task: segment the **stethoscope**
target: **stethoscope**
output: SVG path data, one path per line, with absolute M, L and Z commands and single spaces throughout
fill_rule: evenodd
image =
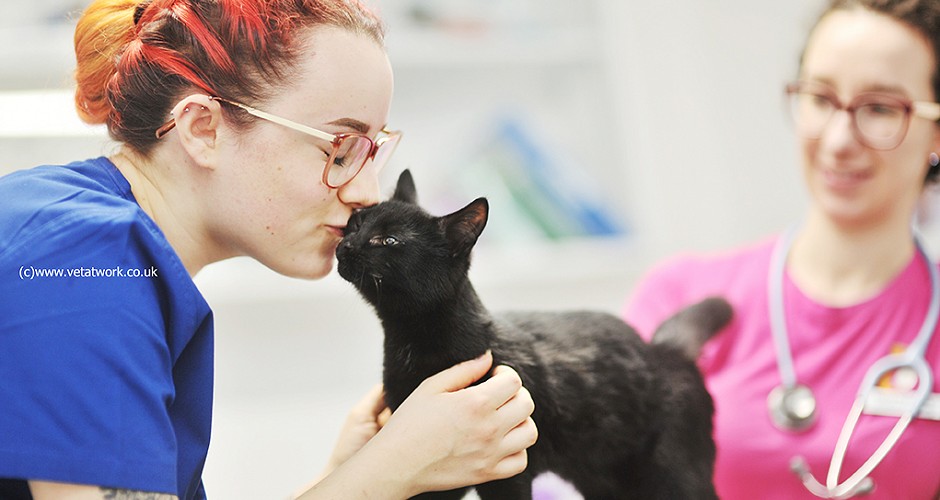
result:
M 790 465 L 809 491 L 821 498 L 847 498 L 873 491 L 874 484 L 869 475 L 895 445 L 906 428 L 918 414 L 930 395 L 933 384 L 933 374 L 925 358 L 926 349 L 937 326 L 940 313 L 940 279 L 937 266 L 931 262 L 917 236 L 914 239 L 917 250 L 928 265 L 931 287 L 931 301 L 923 324 L 917 336 L 904 352 L 885 356 L 874 363 L 866 373 L 838 438 L 831 460 L 825 486 L 817 480 L 802 457 L 795 457 Z M 788 340 L 783 297 L 783 282 L 787 257 L 796 231 L 792 230 L 778 240 L 773 252 L 768 282 L 770 325 L 775 344 L 781 384 L 768 394 L 768 408 L 773 425 L 783 430 L 797 432 L 809 429 L 816 420 L 816 400 L 811 388 L 797 382 Z M 917 375 L 917 388 L 911 392 L 908 407 L 877 449 L 853 474 L 840 484 L 838 480 L 849 442 L 870 394 L 884 375 L 903 367 Z

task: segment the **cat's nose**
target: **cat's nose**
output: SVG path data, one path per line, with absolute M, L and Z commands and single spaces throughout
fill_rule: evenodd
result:
M 337 247 L 336 252 L 337 258 L 341 258 L 347 254 L 352 250 L 353 246 L 351 242 L 345 239 L 343 239 Z

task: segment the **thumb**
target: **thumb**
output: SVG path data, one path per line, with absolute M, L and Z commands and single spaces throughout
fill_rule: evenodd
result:
M 484 376 L 491 368 L 493 361 L 492 352 L 488 349 L 484 354 L 477 358 L 460 363 L 450 368 L 444 370 L 428 378 L 426 382 L 437 392 L 453 392 L 467 387 Z

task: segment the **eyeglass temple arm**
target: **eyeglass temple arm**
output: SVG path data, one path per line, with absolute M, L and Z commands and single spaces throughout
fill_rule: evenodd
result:
M 912 103 L 912 111 L 919 117 L 933 121 L 940 121 L 940 103 L 921 101 L 916 101 Z
M 220 101 L 240 108 L 254 116 L 321 139 L 330 142 L 336 141 L 337 136 L 318 130 L 296 122 L 270 114 L 247 105 L 215 96 L 211 96 L 210 99 Z M 176 126 L 175 120 L 172 119 L 157 129 L 155 136 L 160 139 Z M 391 135 L 401 135 L 401 131 L 390 131 L 383 127 L 382 132 Z M 938 108 L 938 114 L 940 114 L 940 108 Z
M 211 99 L 221 101 L 240 108 L 252 115 L 257 117 L 286 127 L 333 143 L 337 138 L 335 135 L 324 132 L 290 120 L 273 115 L 241 103 L 213 96 Z

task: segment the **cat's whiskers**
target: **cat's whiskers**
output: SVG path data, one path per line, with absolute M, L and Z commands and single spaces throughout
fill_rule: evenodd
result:
M 375 286 L 376 292 L 376 306 L 380 305 L 381 301 L 381 293 L 382 275 L 373 274 L 372 277 Z

